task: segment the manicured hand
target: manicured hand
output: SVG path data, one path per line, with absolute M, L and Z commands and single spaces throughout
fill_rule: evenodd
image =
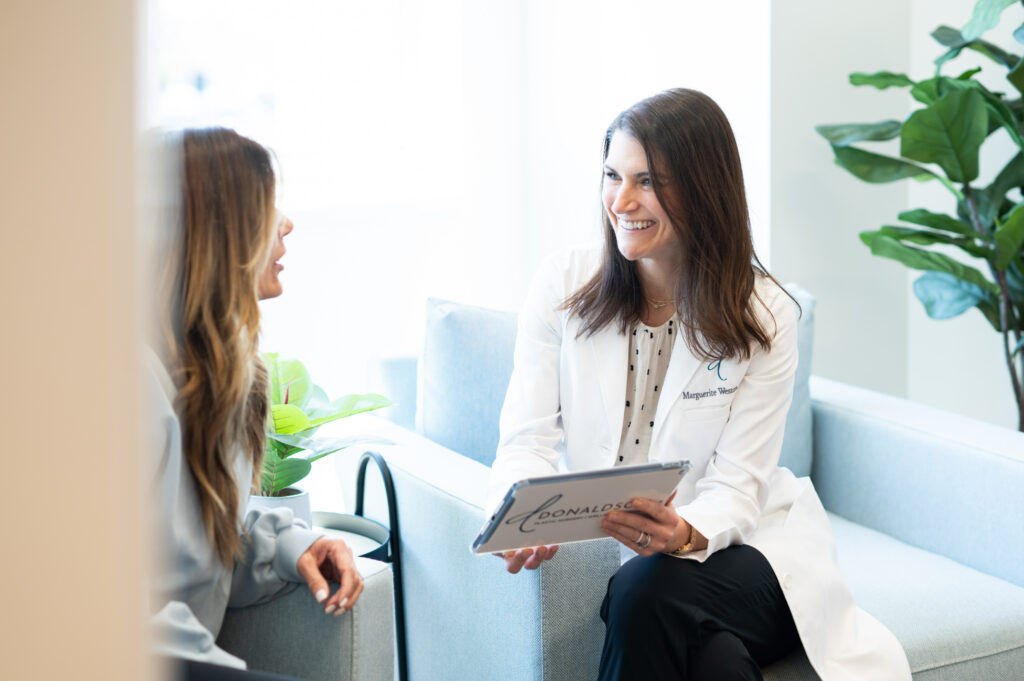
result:
M 675 493 L 663 504 L 647 498 L 637 498 L 632 500 L 631 505 L 635 512 L 625 511 L 611 511 L 602 519 L 602 530 L 607 534 L 643 556 L 649 556 L 657 553 L 674 550 L 685 543 L 687 539 L 680 539 L 684 534 L 688 539 L 689 525 L 677 513 L 671 503 Z M 645 543 L 649 535 L 650 541 Z
M 320 537 L 299 558 L 296 566 L 299 573 L 306 581 L 310 590 L 317 602 L 323 604 L 325 613 L 337 616 L 351 609 L 363 590 L 363 581 L 357 570 L 352 552 L 343 540 Z M 340 588 L 331 595 L 328 580 L 338 583 Z
M 549 560 L 554 557 L 558 549 L 558 545 L 550 545 L 504 552 L 500 552 L 493 554 L 504 559 L 506 563 L 506 568 L 509 573 L 515 574 L 525 567 L 528 570 L 534 570 L 540 567 L 544 561 Z

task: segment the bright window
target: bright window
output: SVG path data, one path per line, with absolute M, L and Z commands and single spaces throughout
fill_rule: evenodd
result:
M 547 252 L 600 239 L 598 223 L 601 136 L 617 112 L 640 98 L 672 86 L 694 87 L 716 98 L 731 119 L 740 144 L 759 253 L 766 258 L 769 209 L 769 4 L 759 0 L 713 3 L 673 0 L 656 2 L 568 1 L 384 0 L 367 3 L 310 0 L 288 3 L 266 0 L 150 0 L 151 99 L 146 107 L 151 122 L 172 127 L 227 125 L 274 149 L 283 172 L 278 204 L 296 223 L 283 264 L 284 297 L 264 304 L 264 347 L 302 358 L 330 393 L 375 389 L 374 359 L 418 352 L 424 299 L 429 295 L 505 309 L 519 308 L 533 272 Z

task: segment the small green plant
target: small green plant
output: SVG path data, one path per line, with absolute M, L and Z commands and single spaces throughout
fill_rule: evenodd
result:
M 329 402 L 324 391 L 312 382 L 309 372 L 299 360 L 281 358 L 275 353 L 264 353 L 262 357 L 269 373 L 270 385 L 271 413 L 268 419 L 267 438 L 261 481 L 261 496 L 281 496 L 283 491 L 309 475 L 312 462 L 352 445 L 374 441 L 367 438 L 314 438 L 317 429 L 328 422 L 392 405 L 388 398 L 375 394 L 350 394 Z
M 816 131 L 831 144 L 836 164 L 865 182 L 880 183 L 912 178 L 921 181 L 937 180 L 948 189 L 955 203 L 955 215 L 920 208 L 899 213 L 898 219 L 910 225 L 887 225 L 859 236 L 874 254 L 925 272 L 914 283 L 914 292 L 932 319 L 948 319 L 976 307 L 999 334 L 1019 413 L 1018 429 L 1024 432 L 1024 201 L 1019 191 L 1024 184 L 1024 141 L 1022 130 L 1024 60 L 981 38 L 983 34 L 997 25 L 1003 11 L 1017 0 L 981 0 L 975 4 L 972 18 L 962 31 L 941 25 L 931 35 L 943 48 L 934 76 L 916 82 L 904 74 L 887 72 L 850 74 L 850 83 L 857 86 L 909 88 L 909 95 L 923 106 L 901 122 L 895 119 L 872 123 L 817 126 Z M 1006 69 L 1007 93 L 989 90 L 974 78 L 981 68 L 967 70 L 956 77 L 942 76 L 942 67 L 967 49 L 979 53 Z M 981 146 L 994 132 L 1005 130 L 1017 151 L 988 186 L 977 186 Z M 859 143 L 900 139 L 900 159 L 852 146 Z M 940 251 L 953 247 L 968 257 L 956 259 Z M 1013 33 L 1017 41 L 1024 44 L 1024 24 Z

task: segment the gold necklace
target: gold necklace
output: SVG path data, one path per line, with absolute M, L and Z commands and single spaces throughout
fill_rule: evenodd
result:
M 676 303 L 674 299 L 666 300 L 659 300 L 648 297 L 645 296 L 645 299 L 649 306 L 654 310 L 658 310 L 670 304 Z

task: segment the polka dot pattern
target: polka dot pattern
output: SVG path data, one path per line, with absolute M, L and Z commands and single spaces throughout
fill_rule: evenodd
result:
M 628 336 L 630 341 L 625 406 L 617 465 L 627 465 L 647 462 L 652 437 L 655 430 L 655 422 L 649 414 L 656 411 L 660 387 L 664 382 L 671 354 L 671 348 L 676 336 L 672 332 L 675 327 L 674 319 L 657 327 L 651 327 L 642 323 L 637 324 Z M 645 406 L 650 401 L 653 409 L 648 413 Z M 641 412 L 649 415 L 641 418 Z

